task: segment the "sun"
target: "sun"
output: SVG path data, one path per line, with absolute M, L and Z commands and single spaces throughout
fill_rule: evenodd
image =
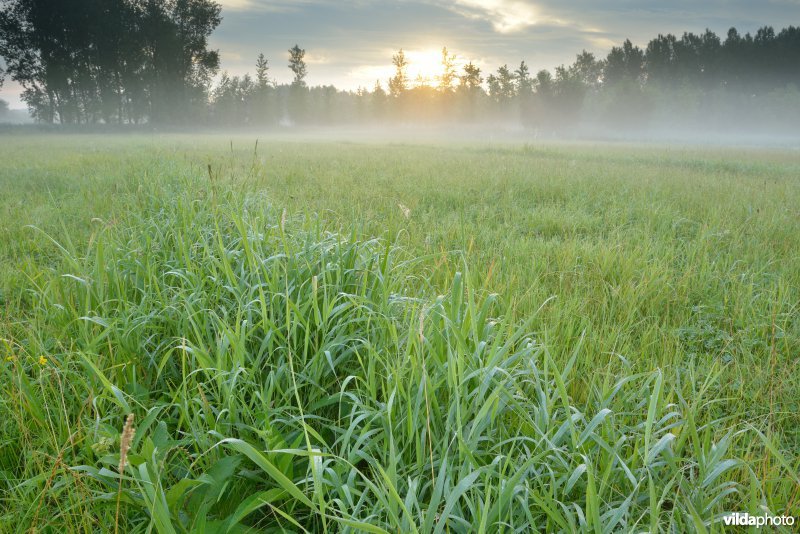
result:
M 406 76 L 409 88 L 425 85 L 432 87 L 438 86 L 443 72 L 442 55 L 442 47 L 428 46 L 408 49 L 404 48 L 403 52 L 407 61 Z M 379 65 L 365 65 L 355 68 L 349 73 L 348 77 L 367 87 L 377 81 L 384 83 L 396 74 L 395 68 L 390 62 Z M 448 48 L 448 55 L 455 58 L 453 66 L 458 74 L 468 61 Z M 397 50 L 386 50 L 386 57 L 395 54 Z
M 428 84 L 435 84 L 441 75 L 443 70 L 442 61 L 442 50 L 434 48 L 427 48 L 415 50 L 406 50 L 405 54 L 408 61 L 408 78 L 413 83 L 420 79 Z

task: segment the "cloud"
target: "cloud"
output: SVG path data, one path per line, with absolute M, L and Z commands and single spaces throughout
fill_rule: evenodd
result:
M 561 16 L 557 16 L 558 11 L 550 9 L 540 1 L 535 3 L 529 0 L 453 0 L 448 2 L 442 2 L 438 5 L 467 18 L 475 20 L 482 20 L 490 23 L 495 32 L 503 34 L 512 34 L 521 33 L 535 26 L 545 26 L 574 29 L 578 31 L 599 32 L 603 31 L 595 28 L 587 28 L 582 24 Z
M 327 64 L 331 62 L 329 55 L 325 50 L 320 50 L 318 49 L 313 51 L 307 51 L 304 57 L 304 61 L 309 65 L 320 65 Z
M 227 11 L 254 11 L 278 13 L 286 13 L 302 11 L 310 6 L 321 6 L 330 5 L 335 6 L 340 3 L 335 0 L 215 0 L 223 7 L 223 14 Z M 372 0 L 353 0 L 351 3 L 356 7 L 368 2 Z
M 491 23 L 495 31 L 504 34 L 518 32 L 536 24 L 541 21 L 537 8 L 530 3 L 520 0 L 455 0 L 455 4 L 451 5 L 451 9 L 469 18 L 486 20 Z
M 389 64 L 378 64 L 374 65 L 361 65 L 352 69 L 346 74 L 346 78 L 350 82 L 348 85 L 353 86 L 353 85 L 370 87 L 376 80 L 385 84 L 385 81 L 394 75 L 394 68 Z
M 240 62 L 244 59 L 242 54 L 238 52 L 234 51 L 230 49 L 222 49 L 220 53 L 221 58 L 223 62 Z
M 600 37 L 602 36 L 594 37 L 590 36 L 585 39 L 591 46 L 597 49 L 604 50 L 610 50 L 611 48 L 620 44 L 619 42 L 607 37 Z
M 253 0 L 216 0 L 222 6 L 224 10 L 246 10 L 251 9 L 255 6 Z

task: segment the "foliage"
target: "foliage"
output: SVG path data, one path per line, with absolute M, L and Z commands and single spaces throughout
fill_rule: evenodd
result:
M 104 123 L 176 122 L 205 112 L 208 86 L 219 65 L 219 53 L 207 48 L 207 38 L 220 23 L 220 5 L 210 0 L 167 0 L 158 2 L 143 0 L 4 0 L 0 6 L 0 54 L 6 61 L 8 74 L 26 89 L 22 96 L 35 118 L 43 122 L 78 123 Z

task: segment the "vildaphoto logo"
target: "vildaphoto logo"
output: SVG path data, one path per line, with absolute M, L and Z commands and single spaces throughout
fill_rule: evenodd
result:
M 758 528 L 765 526 L 793 526 L 795 523 L 795 518 L 792 516 L 774 516 L 766 513 L 763 515 L 752 515 L 748 513 L 744 513 L 734 512 L 723 517 L 723 521 L 726 526 L 754 526 Z

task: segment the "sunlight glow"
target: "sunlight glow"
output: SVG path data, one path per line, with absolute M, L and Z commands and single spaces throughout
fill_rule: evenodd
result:
M 416 87 L 422 85 L 434 87 L 438 86 L 443 71 L 441 47 L 430 47 L 411 49 L 403 49 L 408 62 L 407 75 L 409 87 Z M 388 80 L 395 75 L 395 69 L 390 63 L 376 65 L 361 65 L 348 72 L 347 77 L 352 85 L 371 89 L 378 80 L 386 90 Z M 467 59 L 458 55 L 456 51 L 450 49 L 449 56 L 455 56 L 454 67 L 457 76 L 462 74 L 463 66 L 468 63 Z M 481 59 L 473 59 L 473 63 L 482 67 L 484 63 Z M 397 50 L 386 50 L 385 55 L 390 58 Z
M 413 85 L 417 85 L 419 80 L 429 85 L 436 85 L 438 82 L 438 78 L 442 73 L 442 54 L 441 49 L 428 48 L 430 49 L 412 50 L 404 51 L 409 62 L 408 71 L 409 82 Z

